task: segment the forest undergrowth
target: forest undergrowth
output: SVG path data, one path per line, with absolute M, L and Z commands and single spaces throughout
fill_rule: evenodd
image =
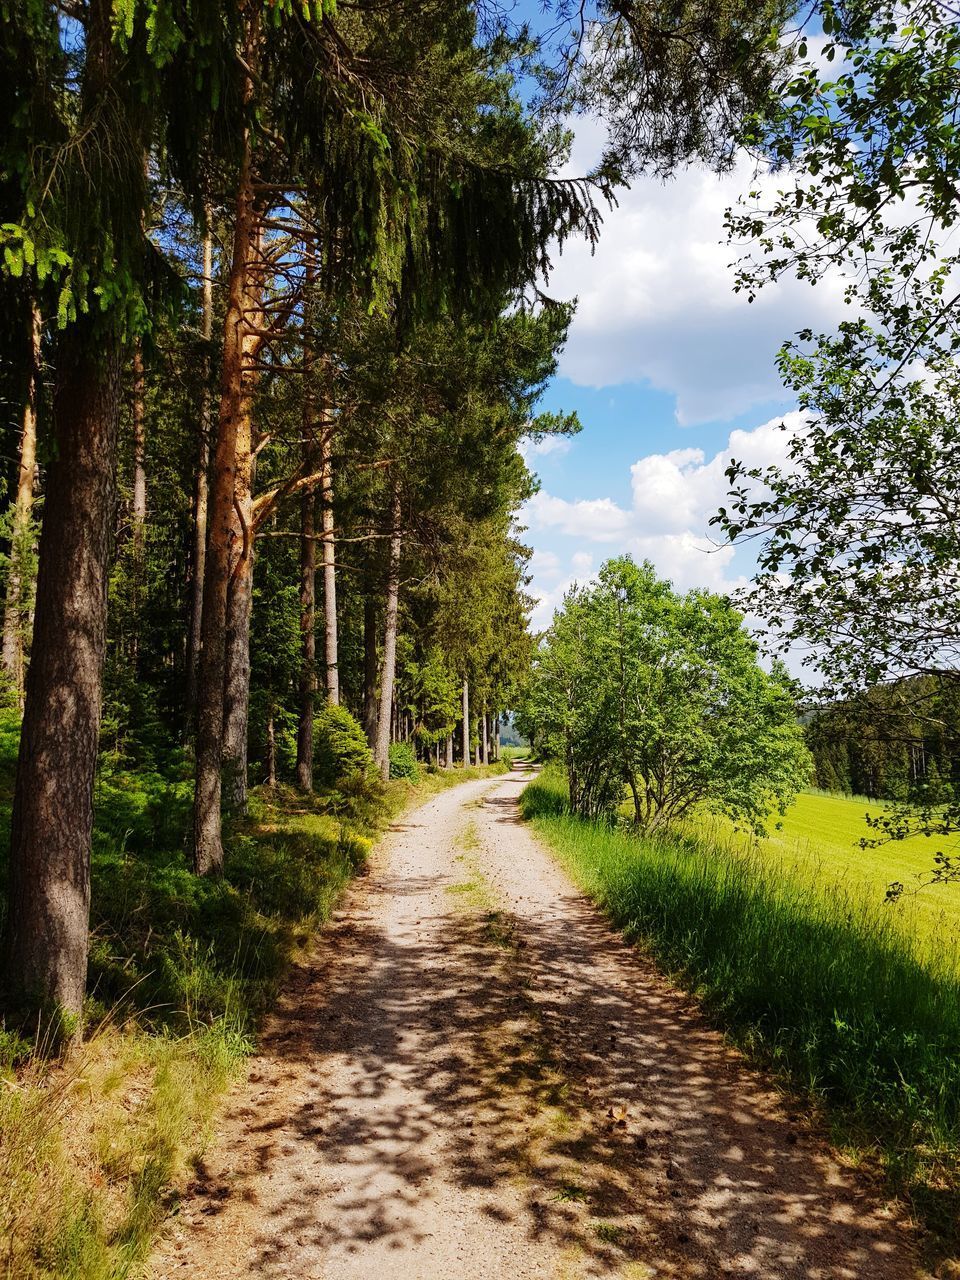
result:
M 172 1210 L 212 1134 L 221 1100 L 254 1046 L 258 1025 L 278 994 L 285 970 L 313 941 L 350 879 L 363 866 L 374 839 L 405 806 L 457 782 L 499 771 L 507 765 L 424 773 L 418 782 L 359 779 L 310 797 L 284 787 L 253 791 L 248 816 L 229 821 L 226 872 L 221 880 L 194 876 L 184 854 L 193 792 L 188 758 L 168 754 L 161 768 L 138 767 L 106 754 L 97 778 L 89 987 L 82 1039 L 66 1057 L 52 1057 L 21 1030 L 0 1029 L 0 1274 L 22 1280 L 114 1280 L 137 1274 L 161 1221 Z M 0 719 L 0 830 L 7 831 L 19 729 L 13 715 Z
M 936 952 L 901 927 L 881 899 L 790 874 L 756 854 L 700 836 L 675 834 L 647 837 L 570 816 L 563 773 L 550 766 L 522 793 L 522 811 L 577 883 L 609 916 L 612 923 L 700 1001 L 707 1014 L 762 1066 L 774 1068 L 789 1089 L 809 1097 L 831 1125 L 835 1143 L 869 1175 L 884 1176 L 926 1230 L 932 1256 L 949 1276 L 960 1257 L 960 958 L 952 948 Z

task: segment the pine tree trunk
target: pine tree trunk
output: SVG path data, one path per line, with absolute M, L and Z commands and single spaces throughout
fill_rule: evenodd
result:
M 489 761 L 488 730 L 488 719 L 485 706 L 481 711 L 479 730 L 480 730 L 480 740 L 479 744 L 481 761 L 482 765 L 487 765 Z
M 133 434 L 133 474 L 131 527 L 134 561 L 137 566 L 142 566 L 144 552 L 147 508 L 146 449 L 145 422 L 145 380 L 141 344 L 137 341 L 134 348 L 132 360 L 133 371 L 132 404 Z
M 333 498 L 334 494 L 334 483 L 332 453 L 332 427 L 328 421 L 324 427 L 321 449 L 323 479 L 321 490 L 322 514 L 322 552 L 324 595 L 324 645 L 327 701 L 332 705 L 338 705 L 340 700 L 338 658 L 338 631 L 335 558 L 336 553 Z
M 482 758 L 481 754 L 482 748 L 482 728 L 480 719 L 478 716 L 477 725 L 477 743 L 474 755 L 474 762 L 477 767 L 482 763 Z
M 231 576 L 228 599 L 224 685 L 223 736 L 223 774 L 227 803 L 234 811 L 246 812 L 248 796 L 248 730 L 251 663 L 250 652 L 254 558 L 252 542 L 248 534 L 248 549 L 240 554 Z M 247 508 L 245 515 L 252 515 L 252 499 L 246 493 L 243 499 L 238 498 Z
M 272 788 L 276 787 L 277 780 L 276 767 L 276 747 L 274 707 L 271 701 L 267 722 L 267 785 Z
M 470 766 L 470 748 L 469 717 L 470 713 L 469 704 L 469 691 L 468 680 L 464 677 L 462 693 L 462 760 L 464 769 Z
M 449 769 L 453 767 L 454 759 L 454 744 L 453 733 L 447 734 L 446 743 L 445 768 Z
M 192 735 L 195 725 L 198 669 L 200 646 L 207 537 L 211 418 L 210 405 L 210 348 L 213 320 L 212 285 L 212 236 L 208 228 L 203 241 L 202 334 L 204 345 L 204 381 L 200 417 L 199 448 L 195 479 L 193 511 L 193 534 L 191 608 L 188 636 L 186 668 L 187 684 L 187 715 L 188 733 Z
M 378 718 L 377 703 L 378 650 L 376 627 L 377 617 L 376 603 L 368 588 L 364 601 L 364 675 L 363 706 L 364 726 L 368 742 L 372 751 L 376 751 Z
M 131 513 L 131 583 L 133 610 L 129 654 L 135 670 L 137 669 L 139 650 L 139 632 L 145 582 L 145 552 L 147 501 L 145 412 L 145 380 L 141 345 L 138 339 L 133 348 L 132 367 L 133 475 Z
M 32 654 L 29 668 L 13 810 L 3 984 L 10 1005 L 80 1012 L 85 990 L 88 946 L 93 788 L 98 743 L 105 644 L 108 556 L 114 501 L 120 390 L 120 340 L 96 330 L 93 318 L 82 317 L 63 333 L 60 343 L 53 421 L 57 452 L 49 471 L 41 537 Z
M 301 496 L 300 603 L 301 663 L 300 668 L 296 774 L 298 787 L 307 793 L 313 790 L 313 747 L 315 708 L 317 685 L 316 654 L 316 494 L 311 490 Z M 317 412 L 315 354 L 310 343 L 305 340 L 303 353 L 304 365 L 302 418 L 304 466 L 307 473 L 313 472 L 317 464 Z M 306 289 L 308 299 L 314 276 L 312 266 L 307 268 Z
M 313 746 L 315 703 L 317 687 L 315 619 L 316 542 L 315 537 L 315 517 L 316 497 L 313 492 L 307 492 L 301 498 L 300 600 L 301 662 L 296 774 L 298 787 L 309 793 L 313 788 Z
M 199 874 L 219 873 L 223 866 L 221 811 L 221 759 L 223 744 L 226 623 L 234 525 L 234 504 L 237 455 L 237 435 L 242 415 L 244 359 L 243 350 L 247 315 L 255 310 L 257 298 L 254 264 L 256 255 L 258 218 L 254 200 L 249 139 L 246 140 L 237 197 L 233 248 L 224 331 L 220 405 L 213 454 L 213 470 L 210 490 L 209 529 L 204 581 L 197 700 L 196 779 L 194 807 L 194 870 Z M 254 57 L 255 39 L 247 39 L 247 56 Z M 255 20 L 251 21 L 250 36 L 254 37 Z
M 22 710 L 24 687 L 24 637 L 27 625 L 25 598 L 29 593 L 29 569 L 32 513 L 36 475 L 37 405 L 39 382 L 41 334 L 41 319 L 39 309 L 34 302 L 30 311 L 29 366 L 22 418 L 19 456 L 18 479 L 11 534 L 10 566 L 8 575 L 3 624 L 2 657 L 3 667 L 13 686 L 18 703 Z
M 237 431 L 234 503 L 227 613 L 224 689 L 223 770 L 227 802 L 234 811 L 245 813 L 248 799 L 248 729 L 251 667 L 250 648 L 254 570 L 254 492 L 256 464 L 252 410 L 252 398 L 257 376 L 247 367 L 259 348 L 259 339 L 247 333 L 242 342 L 243 360 L 242 390 Z M 250 291 L 254 304 L 247 319 L 257 328 L 262 318 L 259 311 L 260 289 L 256 287 Z
M 394 488 L 391 506 L 391 530 L 387 579 L 384 642 L 380 694 L 377 741 L 375 760 L 384 781 L 389 780 L 389 749 L 391 733 L 397 638 L 401 544 L 399 491 Z

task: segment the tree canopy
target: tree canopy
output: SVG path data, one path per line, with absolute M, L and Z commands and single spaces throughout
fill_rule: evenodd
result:
M 699 808 L 721 813 L 759 832 L 771 815 L 782 810 L 809 778 L 809 760 L 796 717 L 793 686 L 781 668 L 767 674 L 758 664 L 756 646 L 726 598 L 697 590 L 681 596 L 647 564 L 639 566 L 626 558 L 606 562 L 595 586 L 571 589 L 534 655 L 531 679 L 518 716 L 518 725 L 544 755 L 564 761 L 569 782 L 571 808 L 584 816 L 614 818 L 628 792 L 636 825 L 647 832 L 662 828 Z

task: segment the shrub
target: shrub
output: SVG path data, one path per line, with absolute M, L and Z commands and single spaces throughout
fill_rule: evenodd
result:
M 413 748 L 409 743 L 399 742 L 390 745 L 389 752 L 389 774 L 391 779 L 405 779 L 413 783 L 420 781 L 421 771 Z
M 341 779 L 356 774 L 366 774 L 373 766 L 372 756 L 362 727 L 346 708 L 329 704 L 316 718 L 314 730 L 314 772 L 317 783 L 329 787 L 335 786 Z

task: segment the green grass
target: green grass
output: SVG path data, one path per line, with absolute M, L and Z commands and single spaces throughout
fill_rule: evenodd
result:
M 876 815 L 884 810 L 884 803 L 861 798 L 810 792 L 799 795 L 784 817 L 781 831 L 772 830 L 761 847 L 810 876 L 838 879 L 854 890 L 861 888 L 881 900 L 889 883 L 901 880 L 908 891 L 895 911 L 906 927 L 928 936 L 937 946 L 960 944 L 960 884 L 925 886 L 920 881 L 932 868 L 935 851 L 957 849 L 958 838 L 935 839 L 919 836 L 874 848 L 860 849 L 860 839 L 874 835 L 865 820 L 865 813 Z
M 172 752 L 162 772 L 132 769 L 107 757 L 97 780 L 87 1038 L 69 1060 L 49 1061 L 20 1031 L 0 1029 L 0 1258 L 17 1280 L 116 1280 L 134 1274 L 214 1127 L 219 1104 L 253 1044 L 261 1017 L 274 1001 L 289 963 L 315 937 L 347 882 L 362 864 L 375 836 L 408 805 L 464 779 L 488 776 L 498 768 L 428 773 L 417 787 L 400 781 L 383 786 L 372 779 L 307 799 L 288 788 L 253 793 L 249 816 L 226 824 L 226 871 L 222 880 L 198 879 L 189 869 L 185 852 L 192 794 L 190 761 Z M 0 713 L 0 838 L 6 842 L 17 739 L 16 724 Z
M 946 1252 L 957 1249 L 960 1217 L 960 961 L 953 946 L 931 947 L 929 934 L 914 935 L 868 884 L 884 882 L 885 870 L 874 865 L 867 875 L 814 873 L 814 861 L 795 858 L 788 870 L 768 846 L 754 850 L 717 829 L 649 840 L 567 816 L 564 782 L 548 769 L 523 792 L 522 808 L 574 877 L 631 939 L 644 946 L 665 970 L 698 995 L 708 1013 L 742 1045 L 825 1106 L 843 1143 L 863 1157 L 877 1156 Z M 832 811 L 830 805 L 801 808 L 800 823 Z M 831 868 L 829 851 L 819 865 Z

